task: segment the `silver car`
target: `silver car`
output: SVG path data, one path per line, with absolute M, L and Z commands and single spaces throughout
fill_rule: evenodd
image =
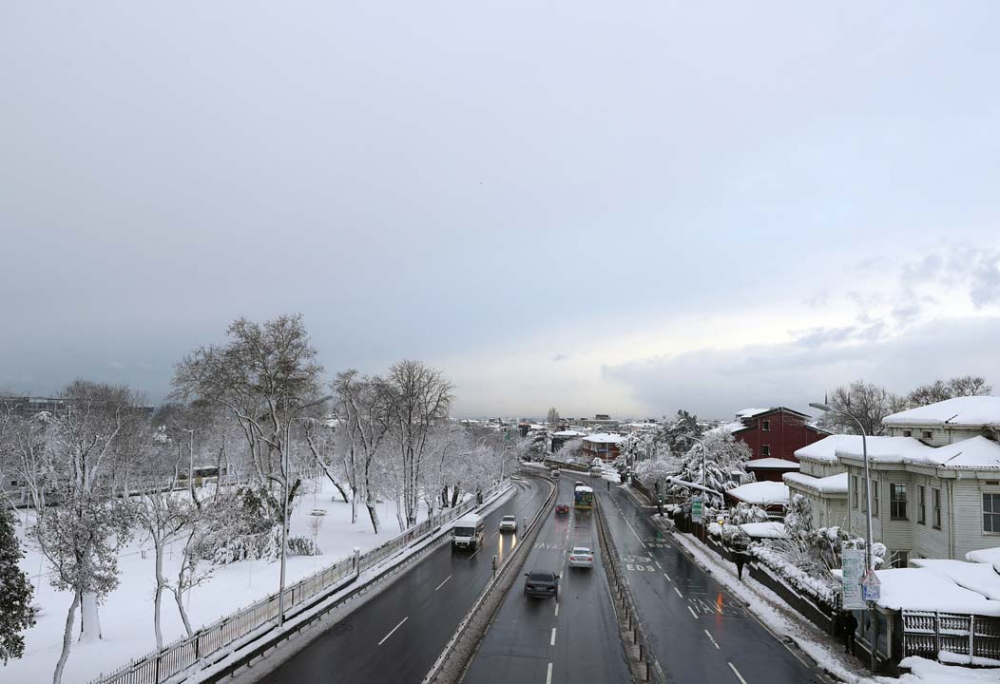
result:
M 569 560 L 569 566 L 580 568 L 593 568 L 594 556 L 592 550 L 587 547 L 575 547 L 570 551 Z
M 507 515 L 502 517 L 499 527 L 500 532 L 517 532 L 517 520 L 515 515 Z

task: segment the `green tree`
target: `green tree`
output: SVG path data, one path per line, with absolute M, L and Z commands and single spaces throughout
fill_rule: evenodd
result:
M 34 612 L 30 605 L 33 588 L 26 576 L 18 566 L 18 562 L 24 555 L 14 531 L 13 517 L 5 502 L 0 502 L 0 658 L 5 663 L 12 658 L 19 658 L 23 655 L 24 644 L 23 631 L 35 624 Z

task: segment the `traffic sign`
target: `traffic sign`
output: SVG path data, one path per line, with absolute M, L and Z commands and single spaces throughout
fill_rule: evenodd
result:
M 881 582 L 874 570 L 868 570 L 861 584 L 863 597 L 866 602 L 872 602 L 880 600 Z
M 699 523 L 702 521 L 703 513 L 703 501 L 702 497 L 696 496 L 692 498 L 691 518 L 693 523 Z
M 843 609 L 848 610 L 864 610 L 867 606 L 863 597 L 861 581 L 865 571 L 866 557 L 864 550 L 844 547 L 842 551 L 842 575 Z

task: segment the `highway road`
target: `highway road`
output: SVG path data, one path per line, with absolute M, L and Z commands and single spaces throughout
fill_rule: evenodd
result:
M 516 535 L 498 533 L 499 520 L 505 514 L 516 514 L 519 520 L 532 517 L 549 494 L 548 482 L 534 478 L 514 481 L 518 492 L 486 518 L 486 545 L 476 553 L 453 552 L 451 544 L 444 544 L 430 552 L 380 593 L 315 639 L 273 671 L 256 679 L 266 684 L 298 684 L 309 682 L 370 684 L 377 682 L 408 684 L 420 683 L 492 574 L 492 556 L 507 553 L 516 542 Z
M 559 599 L 536 599 L 523 596 L 523 578 L 516 581 L 501 605 L 464 679 L 462 684 L 548 684 L 592 682 L 606 684 L 630 681 L 616 619 L 598 547 L 596 526 L 592 512 L 572 510 L 567 516 L 548 515 L 524 566 L 524 571 L 547 570 L 562 573 Z M 576 545 L 588 546 L 596 552 L 594 569 L 571 569 L 567 567 L 569 550 Z M 574 475 L 563 471 L 557 502 L 572 504 Z
M 668 682 L 711 684 L 804 684 L 830 681 L 822 673 L 789 648 L 766 628 L 704 570 L 680 550 L 671 540 L 671 535 L 660 532 L 648 518 L 652 510 L 640 508 L 620 487 L 612 485 L 609 493 L 603 483 L 596 487 L 607 525 L 624 564 L 624 575 L 632 590 L 641 623 L 645 626 L 652 650 Z

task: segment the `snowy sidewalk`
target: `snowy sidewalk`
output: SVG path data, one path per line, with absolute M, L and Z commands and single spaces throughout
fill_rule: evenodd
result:
M 677 544 L 731 593 L 747 605 L 748 609 L 780 640 L 786 635 L 821 668 L 834 677 L 850 684 L 872 684 L 876 681 L 869 676 L 860 662 L 844 653 L 843 645 L 821 630 L 787 604 L 775 593 L 746 574 L 742 582 L 737 578 L 735 565 L 720 558 L 691 535 L 676 532 L 660 522 L 657 516 L 652 516 L 653 522 L 666 531 L 670 531 Z M 880 677 L 879 681 L 898 681 Z

